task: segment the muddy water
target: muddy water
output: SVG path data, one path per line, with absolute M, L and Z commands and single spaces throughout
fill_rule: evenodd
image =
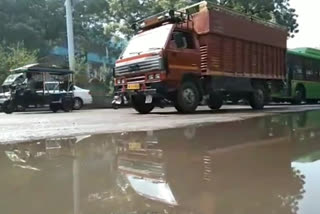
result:
M 51 139 L 14 145 L 0 145 L 0 214 L 7 214 L 72 214 L 141 214 L 158 214 L 162 213 L 201 214 L 318 214 L 320 209 L 320 112 L 310 112 L 253 119 L 240 122 L 206 125 L 161 131 L 89 136 L 59 139 Z

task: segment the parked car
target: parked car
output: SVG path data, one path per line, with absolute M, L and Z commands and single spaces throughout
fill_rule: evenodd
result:
M 74 87 L 74 110 L 80 110 L 83 106 L 84 105 L 92 104 L 93 100 L 93 98 L 91 94 L 90 90 L 79 88 L 81 87 L 75 86 Z
M 73 109 L 75 110 L 79 110 L 85 105 L 92 104 L 93 100 L 90 90 L 84 89 L 77 86 L 74 86 L 73 90 L 74 104 Z M 45 84 L 46 92 L 52 94 L 57 93 L 55 92 L 59 91 L 59 86 L 57 82 L 46 82 Z

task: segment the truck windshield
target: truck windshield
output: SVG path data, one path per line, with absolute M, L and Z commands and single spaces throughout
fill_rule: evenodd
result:
M 168 25 L 163 26 L 153 29 L 147 31 L 137 35 L 132 38 L 129 43 L 122 55 L 121 58 L 125 58 L 134 56 L 138 55 L 152 51 L 153 52 L 158 50 L 159 51 L 164 47 L 173 26 L 172 24 L 168 24 Z

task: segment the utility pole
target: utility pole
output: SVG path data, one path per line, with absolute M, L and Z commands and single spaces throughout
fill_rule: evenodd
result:
M 68 49 L 69 68 L 69 69 L 73 71 L 75 71 L 75 58 L 74 41 L 73 22 L 73 17 L 72 13 L 73 9 L 72 5 L 71 0 L 65 0 L 66 14 L 66 21 L 67 31 Z

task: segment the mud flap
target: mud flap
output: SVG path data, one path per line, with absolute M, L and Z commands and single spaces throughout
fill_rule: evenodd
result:
M 153 99 L 152 95 L 146 95 L 145 102 L 147 104 L 148 104 L 152 103 Z
M 112 105 L 121 105 L 122 103 L 122 101 L 121 96 L 115 96 L 112 102 Z
M 123 95 L 118 95 L 114 96 L 114 98 L 112 102 L 112 106 L 118 106 L 123 105 L 121 104 L 127 105 L 129 102 L 127 97 Z

